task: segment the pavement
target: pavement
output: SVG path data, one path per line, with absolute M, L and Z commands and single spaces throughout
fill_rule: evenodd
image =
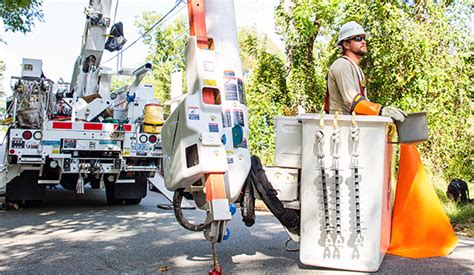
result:
M 0 274 L 106 274 L 129 273 L 139 274 L 160 273 L 179 274 L 183 273 L 206 274 L 211 268 L 211 247 L 200 232 L 191 232 L 181 228 L 175 219 L 172 211 L 156 208 L 157 203 L 168 203 L 162 195 L 152 192 L 139 205 L 107 206 L 104 191 L 89 189 L 82 195 L 58 189 L 48 192 L 46 200 L 41 208 L 24 209 L 16 211 L 0 211 Z M 231 235 L 229 240 L 218 245 L 217 251 L 224 273 L 268 274 L 295 273 L 337 274 L 343 272 L 304 266 L 299 262 L 298 252 L 289 252 L 285 250 L 285 242 L 288 237 L 284 229 L 270 213 L 258 211 L 256 224 L 249 229 L 241 221 L 241 217 L 237 214 L 229 224 Z M 424 274 L 474 274 L 474 239 L 460 237 L 458 246 L 450 256 L 421 259 L 410 259 L 386 255 L 378 273 L 387 274 L 419 273 Z M 192 219 L 204 218 L 203 213 L 197 210 L 190 210 L 185 213 Z

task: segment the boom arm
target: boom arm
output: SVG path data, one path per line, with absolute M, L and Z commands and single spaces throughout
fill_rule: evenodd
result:
M 98 90 L 99 65 L 101 61 L 102 55 L 105 48 L 105 44 L 107 36 L 107 29 L 110 23 L 110 18 L 111 0 L 90 0 L 89 5 L 84 12 L 86 15 L 87 20 L 85 26 L 81 47 L 81 52 L 76 61 L 75 64 L 71 81 L 70 91 L 74 93 L 74 98 L 95 94 Z

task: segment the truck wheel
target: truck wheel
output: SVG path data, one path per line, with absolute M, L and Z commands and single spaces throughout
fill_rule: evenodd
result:
M 140 204 L 140 203 L 142 199 L 140 198 L 136 199 L 127 199 L 123 200 L 125 201 L 125 204 L 130 205 L 136 205 Z
M 5 199 L 7 203 L 16 204 L 20 207 L 24 206 L 29 207 L 36 207 L 40 206 L 43 198 L 44 198 L 46 190 L 46 186 L 38 184 L 39 171 L 24 171 L 7 184 L 6 189 L 6 194 Z
M 29 207 L 33 208 L 36 208 L 41 207 L 42 203 L 42 200 L 26 200 L 24 204 L 26 206 L 24 207 L 31 208 Z

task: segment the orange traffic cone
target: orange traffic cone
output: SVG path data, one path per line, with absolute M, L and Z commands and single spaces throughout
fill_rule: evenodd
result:
M 391 242 L 387 253 L 400 256 L 412 258 L 421 258 L 439 256 L 445 256 L 453 251 L 457 243 L 457 238 L 436 194 L 429 178 L 424 168 L 419 156 L 416 145 L 407 145 L 401 144 L 400 159 L 397 187 L 392 220 L 392 227 Z

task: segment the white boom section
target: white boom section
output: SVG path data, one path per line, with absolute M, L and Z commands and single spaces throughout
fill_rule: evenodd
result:
M 229 200 L 233 202 L 237 199 L 241 191 L 250 169 L 250 154 L 248 141 L 249 133 L 248 114 L 245 99 L 242 68 L 238 43 L 237 29 L 234 4 L 234 0 L 206 0 L 205 11 L 208 36 L 214 39 L 216 56 L 216 67 L 218 74 L 218 86 L 221 92 L 222 104 L 223 129 L 227 140 L 225 146 L 227 154 L 227 162 L 229 166 L 226 176 L 226 180 Z M 240 139 L 240 133 L 236 133 L 237 129 L 233 128 L 238 124 L 242 130 L 242 136 Z
M 71 85 L 70 90 L 74 92 L 76 98 L 93 94 L 96 94 L 99 88 L 98 86 L 99 68 L 107 37 L 107 29 L 110 23 L 110 18 L 111 0 L 90 0 L 89 5 L 85 10 L 87 20 L 85 24 L 84 33 L 81 45 L 81 52 L 76 61 L 71 80 Z
M 231 203 L 238 198 L 250 168 L 250 153 L 248 149 L 248 136 L 249 132 L 247 114 L 245 103 L 241 63 L 238 46 L 234 7 L 234 2 L 230 0 L 207 0 L 205 6 L 206 21 L 208 37 L 213 39 L 212 49 L 199 49 L 196 38 L 191 36 L 186 49 L 186 73 L 188 88 L 188 95 L 168 119 L 163 128 L 162 135 L 163 139 L 164 165 L 166 187 L 170 190 L 188 187 L 207 173 L 225 173 L 225 180 L 227 197 Z M 214 103 L 209 104 L 209 100 Z

